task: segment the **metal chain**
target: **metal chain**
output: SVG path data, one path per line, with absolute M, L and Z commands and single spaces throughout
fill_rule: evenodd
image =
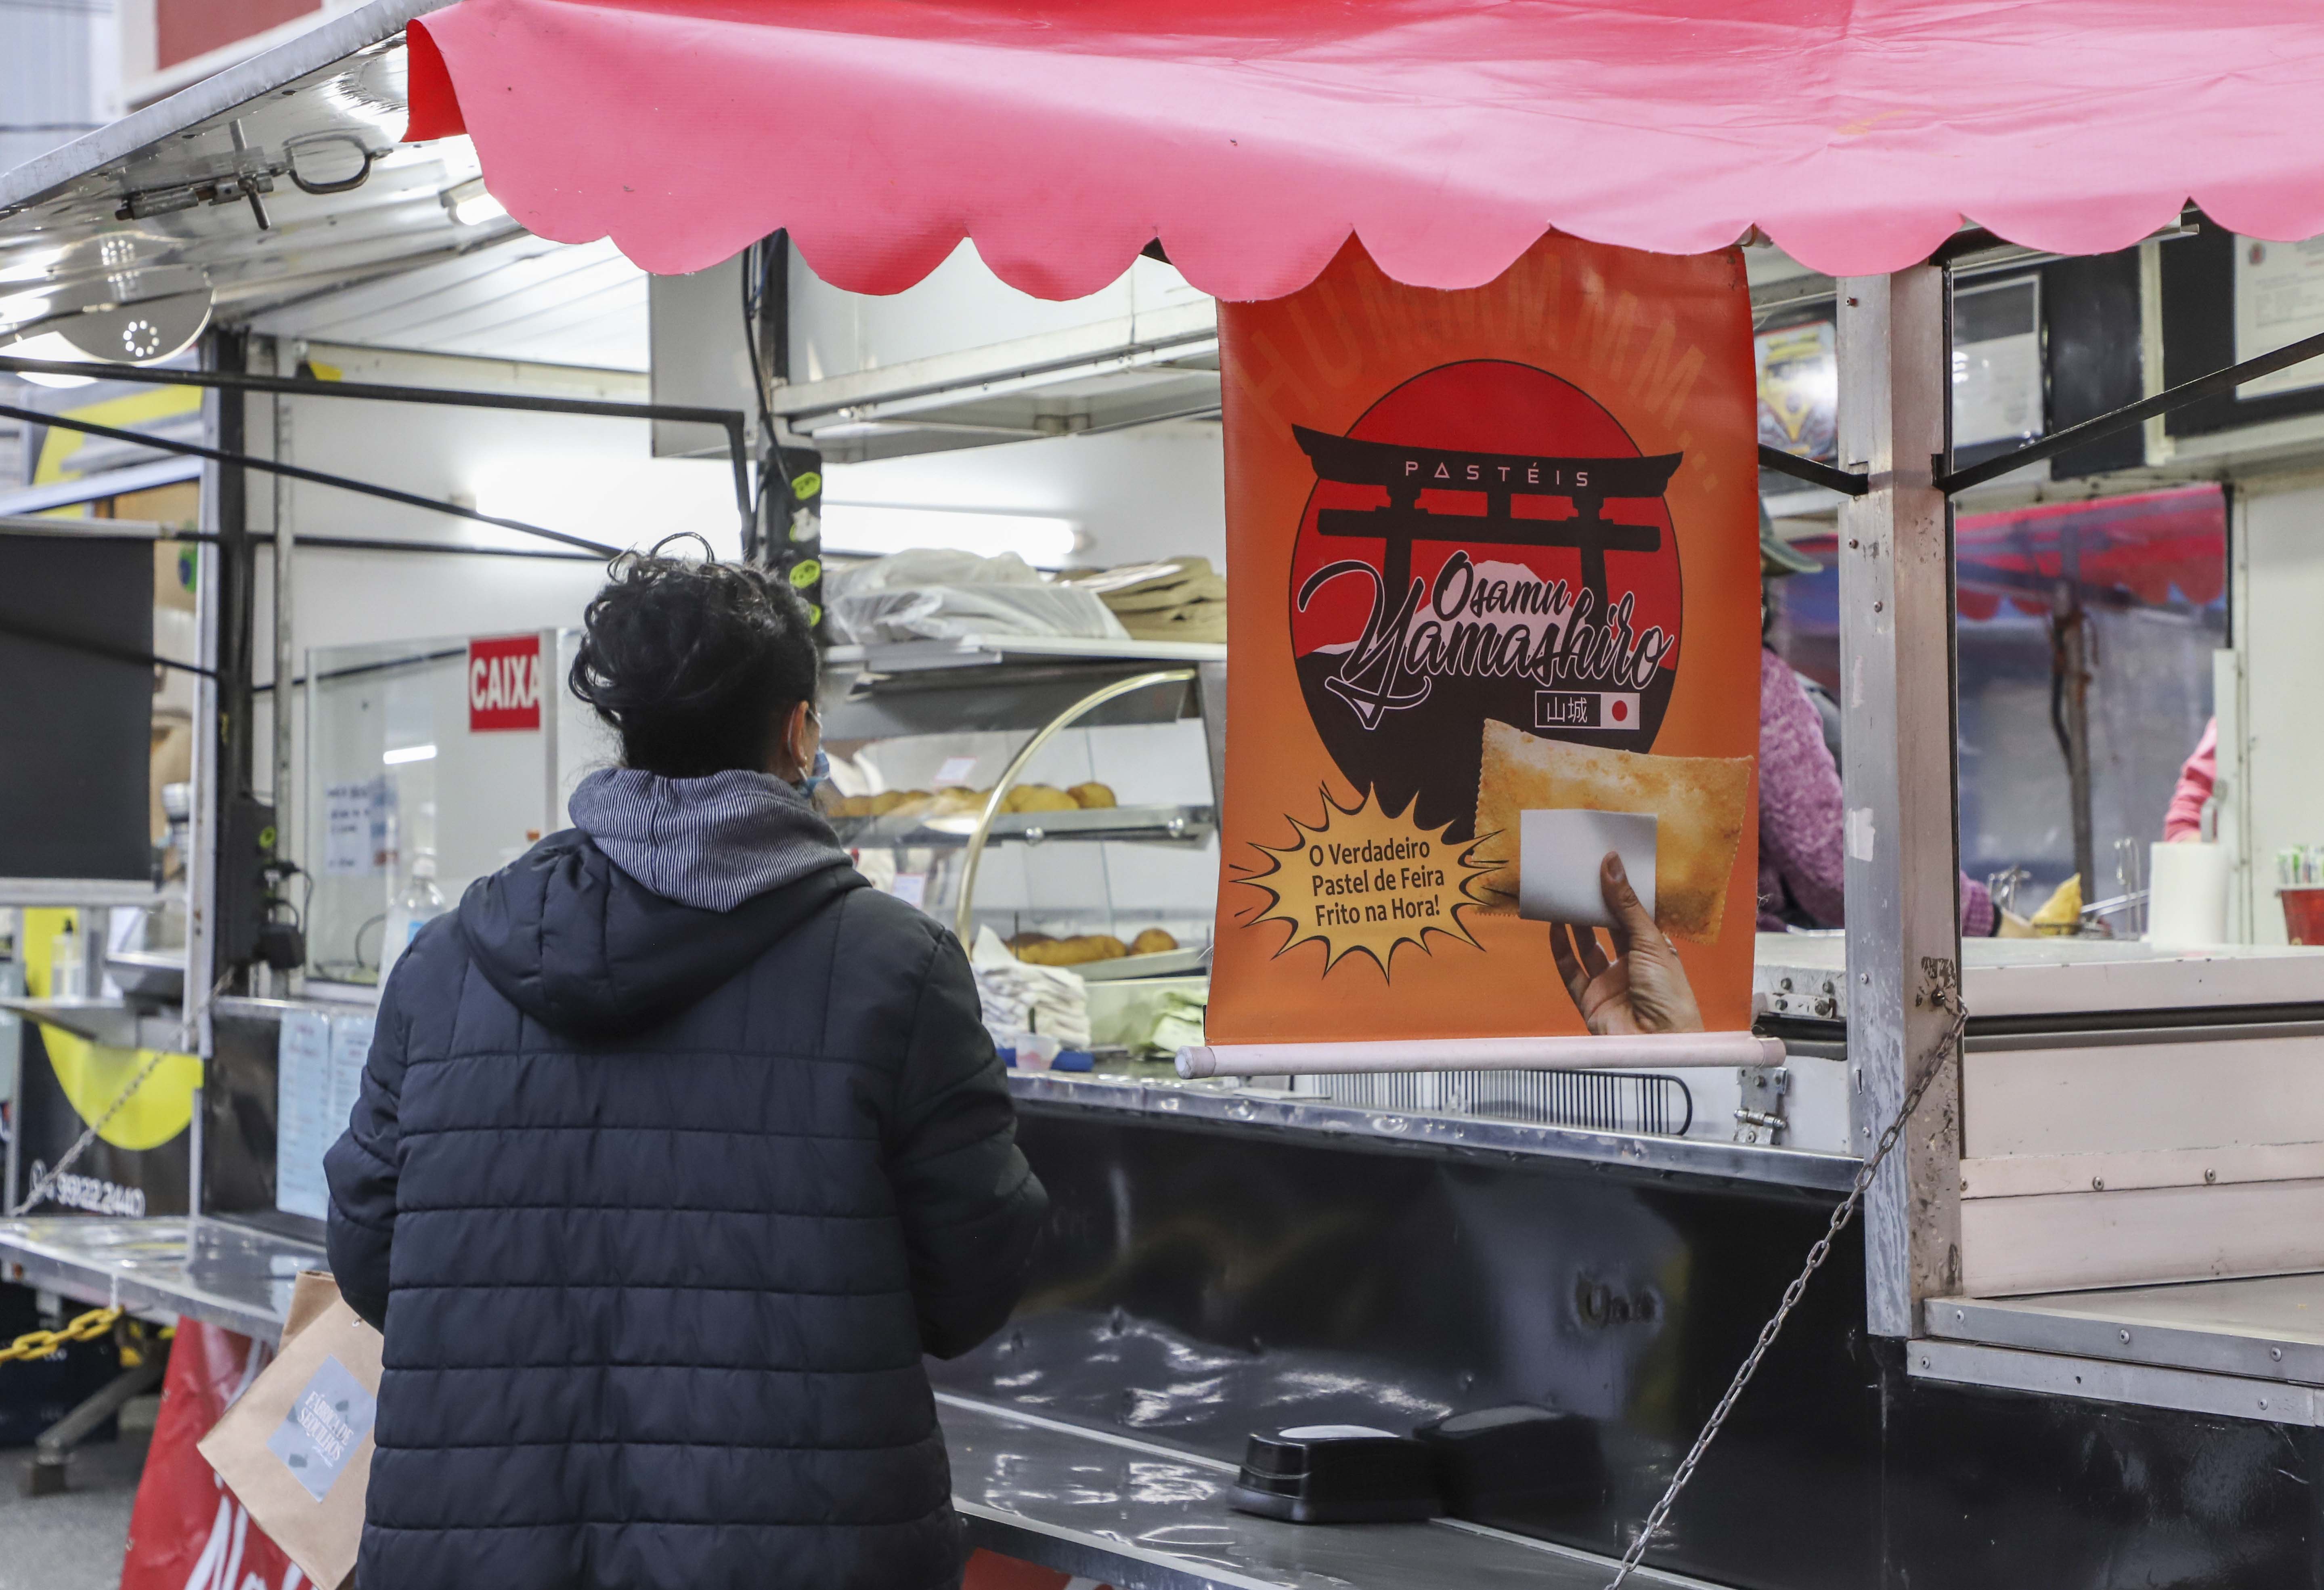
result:
M 1802 1270 L 1786 1289 L 1783 1298 L 1623 1558 L 1608 1590 L 1619 1590 L 1637 1567 L 1710 1447 L 1842 1230 L 1852 1218 L 1880 1167 L 1895 1146 L 1930 1085 L 1943 1069 L 1948 1054 L 1958 1049 L 1968 1017 L 1960 994 L 1957 973 L 1946 963 L 1923 964 L 1932 984 L 1929 997 L 1953 1013 L 1953 1023 L 1934 1048 L 1918 1080 L 1914 1083 L 1831 1218 L 1827 1230 L 1809 1252 Z
M 162 1061 L 169 1058 L 169 1052 L 158 1049 L 102 1114 L 97 1118 L 9 1213 L 11 1218 L 24 1215 L 42 1200 L 97 1137 L 100 1132 L 127 1104 Z
M 14 1361 L 30 1361 L 47 1357 L 69 1343 L 96 1339 L 110 1332 L 124 1312 L 118 1306 L 88 1310 L 57 1331 L 40 1330 L 25 1334 L 0 1351 L 0 1364 Z

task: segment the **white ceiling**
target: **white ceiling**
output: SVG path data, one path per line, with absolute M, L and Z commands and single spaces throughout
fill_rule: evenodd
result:
M 275 336 L 420 351 L 643 372 L 649 364 L 646 277 L 606 241 L 566 246 L 521 234 L 515 240 L 261 314 L 251 322 L 254 329 Z

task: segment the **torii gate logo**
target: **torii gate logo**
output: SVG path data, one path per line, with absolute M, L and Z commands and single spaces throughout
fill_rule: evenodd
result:
M 1420 824 L 1465 823 L 1473 810 L 1482 720 L 1494 717 L 1535 734 L 1639 751 L 1650 749 L 1670 696 L 1683 619 L 1679 560 L 1665 494 L 1684 455 L 1644 456 L 1606 409 L 1561 376 L 1513 362 L 1479 359 L 1441 366 L 1408 380 L 1378 401 L 1343 437 L 1295 425 L 1294 436 L 1317 477 L 1301 518 L 1290 588 L 1293 647 L 1311 716 L 1337 763 L 1357 789 L 1374 786 L 1388 810 L 1417 795 Z

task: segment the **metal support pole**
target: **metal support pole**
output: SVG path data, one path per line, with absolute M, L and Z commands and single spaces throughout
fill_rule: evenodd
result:
M 127 1402 L 161 1383 L 168 1360 L 160 1351 L 151 1351 L 140 1364 L 127 1368 L 36 1437 L 34 1459 L 24 1473 L 24 1493 L 31 1497 L 61 1494 L 68 1489 L 68 1465 L 72 1450 L 124 1407 Z
M 196 1257 L 200 1242 L 199 1226 L 206 1206 L 204 1198 L 207 1127 L 206 1088 L 198 1086 L 191 1092 L 189 1133 L 189 1160 L 185 1255 L 189 1263 Z
M 78 941 L 82 963 L 81 985 L 84 999 L 104 999 L 113 921 L 110 908 L 91 906 L 80 908 Z
M 2059 665 L 2062 670 L 2061 706 L 2064 721 L 2074 864 L 2085 902 L 2097 900 L 2102 892 L 2096 870 L 2089 700 L 2092 657 L 2090 616 L 2083 600 L 2078 530 L 2070 519 L 2063 530 L 2062 577 L 2059 585 L 2061 610 L 2055 621 L 2059 630 Z
M 23 1021 L 11 1016 L 0 1023 L 0 1080 L 4 1080 L 9 1127 L 4 1158 L 0 1160 L 0 1210 L 16 1207 L 21 1165 L 22 1129 L 23 1119 L 22 1053 L 23 1049 Z M 13 996 L 25 994 L 23 969 L 26 963 L 24 914 L 20 909 L 0 909 L 0 928 L 6 928 L 17 948 L 13 965 L 0 962 L 0 990 Z
M 540 832 L 544 837 L 565 827 L 560 772 L 561 738 L 560 709 L 566 685 L 559 666 L 560 631 L 551 627 L 540 633 L 540 705 L 544 778 L 543 791 L 544 806 Z
M 288 477 L 273 476 L 272 513 L 272 645 L 271 714 L 272 746 L 272 794 L 277 834 L 276 854 L 286 856 L 295 854 L 298 809 L 294 760 L 295 744 L 294 559 L 296 539 L 291 500 L 293 484 Z M 289 461 L 292 419 L 289 399 L 277 393 L 271 399 L 272 430 L 271 455 L 279 461 Z M 282 354 L 278 341 L 273 362 L 279 375 Z
M 1923 264 L 1884 277 L 1843 279 L 1839 288 L 1840 461 L 1869 476 L 1868 492 L 1840 505 L 1840 546 L 1849 1031 L 1858 1152 L 1868 1152 L 1923 1068 L 1942 1053 L 1952 1018 L 1939 1001 L 1959 987 L 1952 576 L 1949 506 L 1933 482 L 1947 440 L 1949 340 L 1943 268 Z M 1872 1184 L 1864 1207 L 1868 1328 L 1881 1336 L 1913 1336 L 1923 1299 L 1952 1291 L 1960 1271 L 1958 1073 L 1932 1082 L 1909 1129 Z
M 222 738 L 216 729 L 223 708 L 217 674 L 223 660 L 222 541 L 198 543 L 196 580 L 197 661 L 203 671 L 196 675 L 190 804 L 185 864 L 187 930 L 182 1013 L 182 1043 L 206 1060 L 211 1054 L 210 994 L 217 975 L 217 895 Z M 217 524 L 218 466 L 206 466 L 202 482 L 203 521 Z M 224 393 L 213 393 L 205 402 L 206 431 L 217 435 L 216 407 Z
M 221 743 L 221 793 L 227 798 L 247 796 L 253 790 L 254 740 L 252 728 L 256 576 L 255 554 L 250 540 L 248 473 L 241 463 L 220 461 L 206 467 L 203 478 L 215 511 L 208 522 L 221 536 L 220 548 L 225 554 L 220 618 L 223 662 L 219 669 L 221 695 L 217 731 Z M 247 451 L 247 397 L 242 391 L 217 389 L 208 398 L 216 448 L 229 455 Z M 212 331 L 208 356 L 213 367 L 239 373 L 247 363 L 247 336 L 237 332 Z

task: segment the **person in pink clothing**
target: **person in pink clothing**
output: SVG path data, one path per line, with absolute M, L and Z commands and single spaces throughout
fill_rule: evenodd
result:
M 1844 818 L 1841 781 L 1821 716 L 1801 679 L 1779 655 L 1763 645 L 1760 660 L 1759 837 L 1758 924 L 1762 931 L 1784 931 L 1789 927 L 1843 927 Z M 1989 890 L 1963 874 L 1960 880 L 1961 932 L 1968 938 L 1994 934 L 1997 920 Z M 1763 578 L 1769 579 L 1821 567 L 1775 538 L 1762 507 Z
M 2209 721 L 2194 750 L 2184 763 L 2166 815 L 2163 836 L 2167 842 L 2200 840 L 2203 806 L 2212 798 L 2216 785 L 2218 726 L 2216 716 Z

